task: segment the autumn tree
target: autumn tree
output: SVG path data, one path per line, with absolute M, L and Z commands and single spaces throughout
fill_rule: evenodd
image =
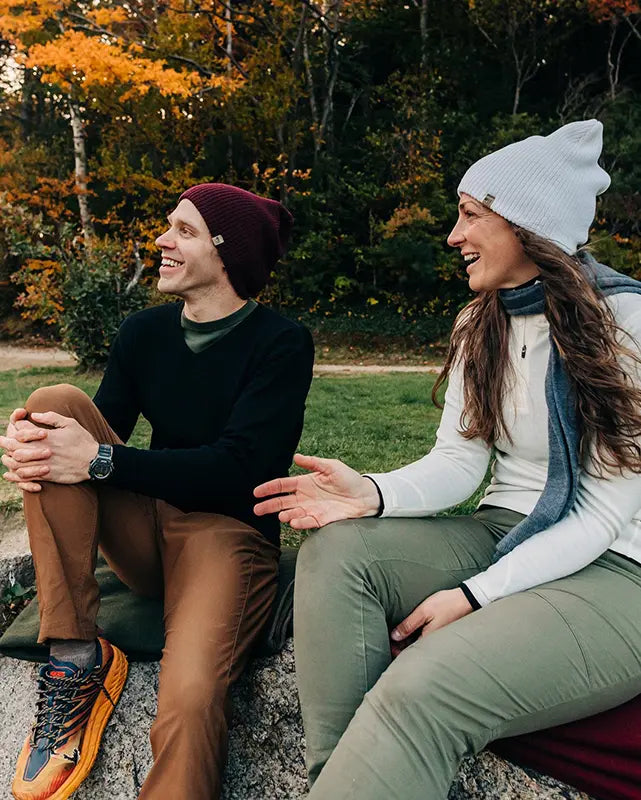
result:
M 162 228 L 165 214 L 185 186 L 210 179 L 230 182 L 286 202 L 296 219 L 291 248 L 264 300 L 329 318 L 339 310 L 366 315 L 385 308 L 399 314 L 453 311 L 468 295 L 446 243 L 458 180 L 468 165 L 488 151 L 525 136 L 549 132 L 563 122 L 597 114 L 606 127 L 603 165 L 612 175 L 612 188 L 599 203 L 596 240 L 605 260 L 624 269 L 638 260 L 641 102 L 640 15 L 638 0 L 233 0 L 73 0 L 0 1 L 0 191 L 6 211 L 0 230 L 0 279 L 13 273 L 34 314 L 55 313 L 60 278 L 71 271 L 82 278 L 84 265 L 111 274 L 118 294 L 156 262 L 155 238 Z M 93 255 L 84 249 L 83 241 L 94 243 Z
M 128 101 L 140 99 L 153 91 L 170 102 L 169 114 L 180 114 L 182 110 L 176 103 L 185 102 L 202 92 L 216 90 L 223 98 L 237 86 L 235 79 L 226 74 L 189 68 L 178 70 L 168 65 L 168 58 L 159 57 L 157 46 L 139 41 L 140 28 L 137 10 L 128 3 L 116 3 L 112 6 L 75 3 L 70 5 L 57 0 L 37 0 L 25 10 L 21 0 L 3 0 L 0 9 L 0 33 L 10 41 L 16 63 L 21 66 L 25 74 L 30 71 L 38 75 L 40 82 L 64 97 L 72 135 L 75 183 L 82 229 L 86 244 L 90 246 L 94 234 L 88 198 L 88 176 L 85 132 L 87 116 L 101 110 L 113 114 L 123 110 Z M 179 54 L 171 54 L 174 61 L 189 62 Z

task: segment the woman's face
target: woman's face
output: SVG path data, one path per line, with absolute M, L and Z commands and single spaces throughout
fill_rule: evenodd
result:
M 496 290 L 502 288 L 515 288 L 540 274 L 536 264 L 527 257 L 510 223 L 484 206 L 469 195 L 462 194 L 460 198 L 458 219 L 447 240 L 450 246 L 459 248 L 464 259 L 470 287 L 475 292 Z

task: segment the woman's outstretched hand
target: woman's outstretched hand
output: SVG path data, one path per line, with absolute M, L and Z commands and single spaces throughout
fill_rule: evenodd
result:
M 307 470 L 310 474 L 275 479 L 255 487 L 254 494 L 257 498 L 270 497 L 254 507 L 255 514 L 260 515 L 278 512 L 279 520 L 296 529 L 317 528 L 339 520 L 375 515 L 379 507 L 379 497 L 375 484 L 339 460 L 320 458 L 296 454 L 294 460 L 297 465 Z

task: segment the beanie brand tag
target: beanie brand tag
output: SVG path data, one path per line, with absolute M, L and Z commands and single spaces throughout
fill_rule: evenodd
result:
M 224 243 L 224 239 L 222 235 L 217 235 L 212 237 L 213 244 L 216 246 L 220 245 L 220 244 Z
M 490 194 L 486 194 L 482 201 L 482 204 L 488 208 L 491 209 L 496 197 Z

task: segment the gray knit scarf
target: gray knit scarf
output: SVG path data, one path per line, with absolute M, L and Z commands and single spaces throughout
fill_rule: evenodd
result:
M 574 393 L 556 345 L 550 335 L 550 352 L 545 382 L 545 392 L 548 411 L 548 430 L 549 456 L 547 477 L 543 491 L 532 512 L 506 535 L 497 546 L 494 559 L 496 561 L 535 534 L 548 528 L 565 517 L 575 502 L 578 488 L 580 467 L 579 460 L 579 424 Z M 589 253 L 581 253 L 581 261 L 589 278 L 605 296 L 626 292 L 641 294 L 641 283 L 597 262 Z M 521 288 L 499 291 L 500 298 L 509 315 L 527 315 L 543 313 L 545 308 L 544 283 L 538 282 Z

